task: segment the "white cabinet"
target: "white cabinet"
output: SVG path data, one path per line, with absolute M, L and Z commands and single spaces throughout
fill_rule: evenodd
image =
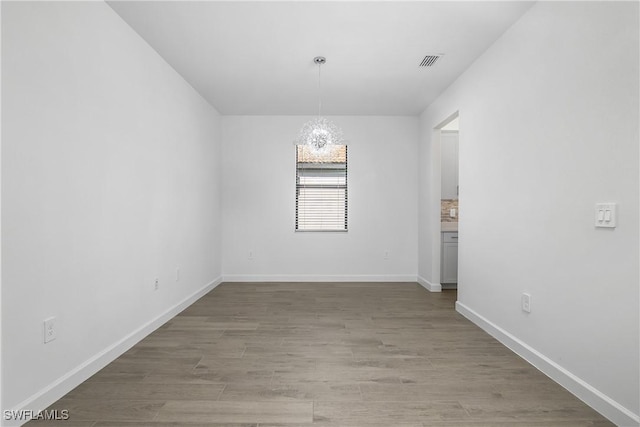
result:
M 458 199 L 458 160 L 459 154 L 458 131 L 442 131 L 441 136 L 441 199 Z
M 441 284 L 453 284 L 457 283 L 458 261 L 458 232 L 443 232 L 442 235 L 441 262 Z

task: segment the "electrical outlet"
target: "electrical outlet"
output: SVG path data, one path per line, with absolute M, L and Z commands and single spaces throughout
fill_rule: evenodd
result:
M 57 333 L 55 326 L 56 317 L 51 317 L 44 320 L 44 343 L 47 343 L 51 341 L 56 339 Z
M 180 268 L 178 268 L 180 267 L 176 268 L 176 277 L 175 279 L 177 283 L 180 279 Z
M 521 300 L 522 308 L 523 311 L 529 313 L 531 312 L 531 295 L 527 293 L 523 293 L 522 296 Z
M 252 261 L 254 258 L 254 253 L 253 251 L 249 251 L 248 254 L 248 260 Z
M 383 258 L 386 260 L 389 259 L 389 251 L 387 250 L 385 250 L 383 254 Z
M 155 291 L 159 290 L 159 279 L 156 278 L 154 284 L 154 289 Z

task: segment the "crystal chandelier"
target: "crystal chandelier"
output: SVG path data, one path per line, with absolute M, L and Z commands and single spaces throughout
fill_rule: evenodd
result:
M 303 125 L 296 142 L 300 145 L 306 145 L 310 147 L 312 151 L 319 154 L 327 151 L 333 145 L 340 145 L 344 143 L 343 137 L 341 129 L 334 124 L 329 120 L 321 116 L 321 87 L 320 83 L 321 71 L 321 67 L 326 61 L 325 57 L 318 56 L 314 58 L 314 63 L 318 64 L 318 117 L 311 120 Z

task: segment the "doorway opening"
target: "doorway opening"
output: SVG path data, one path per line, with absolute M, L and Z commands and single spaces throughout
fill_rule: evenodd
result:
M 458 279 L 458 236 L 459 214 L 459 114 L 456 112 L 440 124 L 436 129 L 439 135 L 440 149 L 440 232 L 440 245 L 438 249 L 440 256 L 440 275 L 439 279 L 442 289 L 457 289 Z

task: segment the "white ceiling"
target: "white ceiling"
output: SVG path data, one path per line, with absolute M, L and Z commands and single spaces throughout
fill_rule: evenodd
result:
M 320 54 L 328 60 L 322 68 L 323 115 L 418 115 L 531 6 L 533 2 L 513 1 L 372 1 L 280 1 L 110 1 L 109 5 L 223 115 L 276 115 L 317 114 L 318 70 L 312 59 Z M 445 54 L 432 68 L 422 68 L 418 65 L 427 54 Z

